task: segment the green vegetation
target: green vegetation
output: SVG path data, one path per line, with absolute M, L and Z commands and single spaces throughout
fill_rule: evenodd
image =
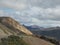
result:
M 1 41 L 0 45 L 28 45 L 28 44 L 24 42 L 22 38 L 18 36 L 10 35 L 12 36 L 8 36 L 8 38 L 2 38 Z

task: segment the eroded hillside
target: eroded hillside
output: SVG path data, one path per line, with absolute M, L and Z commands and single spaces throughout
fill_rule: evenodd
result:
M 4 38 L 9 36 L 12 35 L 16 35 L 20 37 L 23 37 L 23 40 L 30 45 L 55 45 L 52 43 L 47 41 L 37 37 L 34 35 L 32 34 L 34 33 L 32 33 L 27 29 L 23 26 L 13 19 L 9 17 L 0 17 L 0 38 Z M 21 34 L 22 34 L 22 35 L 21 36 Z M 24 34 L 25 34 L 25 35 L 24 36 Z
M 18 33 L 18 34 L 22 32 L 28 35 L 32 35 L 32 33 L 27 29 L 23 26 L 21 25 L 15 20 L 9 17 L 0 17 L 0 23 L 4 25 L 15 32 Z

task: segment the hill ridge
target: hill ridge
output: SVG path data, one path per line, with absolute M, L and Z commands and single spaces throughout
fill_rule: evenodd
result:
M 2 24 L 9 28 L 13 29 L 13 27 L 15 31 L 16 30 L 19 32 L 20 31 L 28 35 L 32 35 L 32 32 L 31 32 L 23 26 L 17 22 L 17 21 L 10 17 L 0 17 L 0 20 L 1 24 Z

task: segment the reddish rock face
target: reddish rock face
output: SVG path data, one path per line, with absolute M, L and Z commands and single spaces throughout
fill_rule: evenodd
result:
M 28 35 L 32 35 L 32 33 L 27 29 L 23 26 L 18 23 L 18 22 L 13 19 L 9 17 L 0 17 L 0 21 L 1 23 L 9 28 L 12 28 L 10 29 L 14 30 L 18 32 L 22 32 Z

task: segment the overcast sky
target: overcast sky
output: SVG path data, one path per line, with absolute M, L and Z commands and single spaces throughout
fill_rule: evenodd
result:
M 53 26 L 51 27 L 56 26 L 60 26 L 60 0 L 0 0 L 0 16 L 8 16 L 12 17 L 21 23 L 27 25 L 37 25 L 45 27 L 49 27 Z

